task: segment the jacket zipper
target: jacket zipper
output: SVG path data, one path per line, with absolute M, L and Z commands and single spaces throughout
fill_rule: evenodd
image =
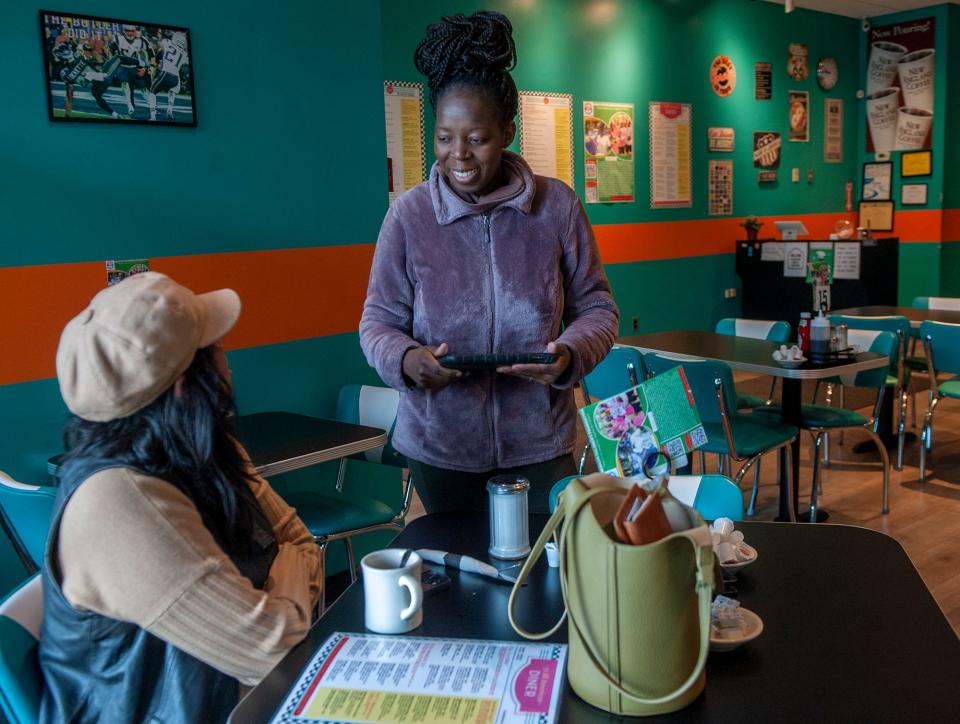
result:
M 491 234 L 490 221 L 490 214 L 485 214 L 481 216 L 484 229 L 484 239 L 486 248 L 487 276 L 488 293 L 490 301 L 490 316 L 488 340 L 489 344 L 488 353 L 494 353 L 494 338 L 496 327 L 496 305 Z M 493 408 L 490 420 L 490 427 L 492 439 L 492 448 L 493 458 L 491 462 L 492 467 L 496 467 L 498 455 L 497 448 L 497 436 L 496 419 L 498 412 L 497 400 L 495 394 L 495 373 L 491 373 L 489 379 L 489 393 Z

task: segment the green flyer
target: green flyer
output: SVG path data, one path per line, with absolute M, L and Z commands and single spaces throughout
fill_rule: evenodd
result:
M 135 274 L 149 271 L 149 259 L 128 259 L 124 260 L 110 260 L 106 261 L 107 282 L 108 286 L 112 286 L 126 278 Z
M 677 367 L 643 382 L 623 392 L 580 409 L 580 413 L 599 471 L 624 477 L 645 473 L 661 465 L 664 457 L 670 459 L 672 467 L 680 467 L 687 464 L 687 454 L 705 444 L 707 439 L 695 405 L 693 395 L 682 369 Z
M 821 286 L 832 284 L 834 272 L 834 251 L 832 243 L 826 242 L 810 242 L 806 281 Z
M 585 203 L 606 203 L 631 202 L 635 200 L 634 157 L 634 105 L 630 104 L 583 101 L 584 119 L 583 137 L 585 161 Z

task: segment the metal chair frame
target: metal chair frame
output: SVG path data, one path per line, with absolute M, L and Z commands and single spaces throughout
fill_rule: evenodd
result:
M 922 340 L 927 362 L 927 370 L 930 380 L 930 387 L 928 408 L 925 415 L 921 434 L 920 447 L 919 479 L 921 483 L 925 481 L 925 471 L 927 451 L 932 452 L 933 417 L 937 406 L 943 397 L 939 392 L 939 388 L 933 353 L 931 337 L 928 333 Z
M 356 558 L 351 540 L 353 536 L 384 530 L 393 530 L 398 532 L 402 530 L 404 521 L 409 509 L 413 486 L 412 476 L 408 471 L 403 477 L 403 500 L 400 508 L 390 521 L 361 528 L 338 532 L 312 536 L 320 551 L 321 570 L 325 572 L 326 551 L 329 544 L 334 541 L 343 540 L 347 551 L 348 565 L 351 583 L 355 583 L 358 579 Z M 335 486 L 338 495 L 343 492 L 345 480 L 348 458 L 340 458 L 337 479 Z M 326 586 L 319 605 L 321 616 L 326 610 Z
M 786 464 L 787 488 L 788 495 L 792 500 L 795 481 L 791 480 L 792 462 L 792 456 L 791 439 L 751 456 L 739 457 L 736 452 L 730 416 L 724 395 L 724 387 L 722 379 L 717 377 L 714 382 L 721 418 L 721 422 L 729 452 L 724 458 L 730 458 L 725 462 L 729 469 L 729 459 L 738 462 L 746 461 L 738 470 L 735 476 L 728 475 L 739 488 L 742 480 L 752 466 L 757 465 L 763 455 L 771 452 L 778 451 L 778 471 L 783 471 Z M 748 515 L 753 515 L 759 487 L 759 467 L 757 469 L 748 507 Z M 791 506 L 790 520 L 794 522 L 794 514 Z M 701 456 L 701 466 L 705 460 Z

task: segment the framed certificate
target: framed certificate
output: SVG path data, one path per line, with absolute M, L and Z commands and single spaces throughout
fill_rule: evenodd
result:
M 932 163 L 932 154 L 930 150 L 901 153 L 901 177 L 926 176 L 931 175 Z
M 926 205 L 928 201 L 927 190 L 927 184 L 903 184 L 901 187 L 901 204 L 905 206 L 910 205 Z
M 894 201 L 861 201 L 859 205 L 859 221 L 858 226 L 873 232 L 880 231 L 893 231 Z

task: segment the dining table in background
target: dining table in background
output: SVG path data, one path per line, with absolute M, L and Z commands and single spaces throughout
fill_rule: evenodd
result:
M 768 522 L 737 522 L 747 542 L 759 551 L 756 561 L 738 571 L 731 595 L 764 621 L 761 636 L 732 651 L 711 653 L 706 664 L 706 690 L 690 706 L 671 714 L 643 720 L 680 722 L 827 721 L 956 721 L 955 673 L 960 670 L 960 641 L 898 541 L 884 534 L 859 527 L 831 525 L 805 526 Z M 451 585 L 424 598 L 423 623 L 408 636 L 521 641 L 508 622 L 506 612 L 511 586 L 481 576 L 447 568 Z M 351 585 L 295 648 L 237 705 L 229 720 L 232 724 L 262 724 L 271 720 L 321 645 L 335 632 L 364 632 L 364 590 L 360 582 Z M 392 547 L 447 550 L 504 565 L 488 556 L 488 516 L 476 513 L 443 513 L 417 518 L 391 543 Z M 548 568 L 545 557 L 538 562 L 517 600 L 518 622 L 530 631 L 546 631 L 558 620 L 564 609 L 558 568 Z M 583 702 L 564 681 L 559 721 L 578 723 L 623 721 Z M 549 516 L 530 515 L 531 538 L 541 531 Z M 566 643 L 566 625 L 545 640 Z
M 268 411 L 237 416 L 238 434 L 259 474 L 265 478 L 334 460 L 344 461 L 349 456 L 385 445 L 388 436 L 385 430 L 342 421 L 283 411 Z M 56 478 L 62 454 L 49 459 L 47 464 L 49 476 Z
M 665 353 L 677 358 L 713 360 L 725 363 L 732 369 L 782 378 L 781 417 L 784 423 L 799 427 L 801 420 L 801 390 L 803 380 L 815 380 L 877 368 L 889 363 L 885 355 L 867 352 L 856 354 L 855 359 L 817 364 L 807 361 L 798 368 L 779 366 L 771 354 L 781 346 L 775 342 L 700 331 L 664 331 L 645 334 L 620 337 L 616 344 L 633 347 L 644 353 Z M 799 508 L 800 435 L 791 444 L 792 455 L 791 470 L 793 484 L 792 497 L 785 469 L 781 473 L 779 483 L 779 511 L 778 520 L 793 521 Z M 826 514 L 818 510 L 819 520 Z

